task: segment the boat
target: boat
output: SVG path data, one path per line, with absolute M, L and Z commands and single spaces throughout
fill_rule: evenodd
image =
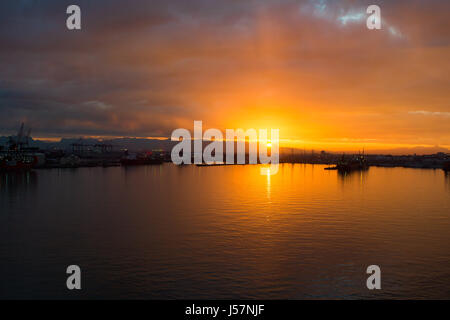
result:
M 202 162 L 204 163 L 200 163 L 196 164 L 196 166 L 203 167 L 220 166 L 231 165 L 225 162 Z
M 124 158 L 121 159 L 120 162 L 122 166 L 127 166 L 148 165 L 159 165 L 163 163 L 163 161 L 161 158 L 152 156 L 151 152 L 136 154 L 130 154 L 127 152 Z
M 22 154 L 7 154 L 6 156 L 2 156 L 0 159 L 0 171 L 4 172 L 7 171 L 25 171 L 30 170 L 32 169 L 35 162 L 34 158 L 21 155 Z
M 146 159 L 142 158 L 140 159 L 121 159 L 121 165 L 123 166 L 127 166 L 146 165 L 158 165 L 163 163 L 163 161 L 158 159 L 152 159 L 150 158 Z
M 337 170 L 341 172 L 347 172 L 359 170 L 366 170 L 370 167 L 369 166 L 363 154 L 361 154 L 361 153 L 356 156 L 351 156 L 353 157 L 346 158 L 344 154 L 342 157 L 338 162 L 335 167 L 327 167 L 323 169 L 327 170 Z
M 28 142 L 30 135 L 30 130 L 26 136 L 24 136 L 24 124 L 22 123 L 19 131 L 16 138 L 10 137 L 8 144 L 8 148 L 0 153 L 0 171 L 4 172 L 15 171 L 24 171 L 31 170 L 33 166 L 37 164 L 38 158 L 31 153 L 27 152 L 25 146 L 28 146 Z
M 62 168 L 76 168 L 80 167 L 81 163 L 81 158 L 76 155 L 72 154 L 65 157 L 62 157 L 59 162 L 59 163 Z
M 443 170 L 446 172 L 450 172 L 450 161 L 446 162 L 443 164 Z

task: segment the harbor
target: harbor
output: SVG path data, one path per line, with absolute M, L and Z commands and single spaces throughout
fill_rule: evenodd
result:
M 160 165 L 166 162 L 171 162 L 171 149 L 173 145 L 169 139 L 155 141 L 148 139 L 137 140 L 133 139 L 122 141 L 113 140 L 109 141 L 90 139 L 73 139 L 68 143 L 37 143 L 31 136 L 31 130 L 22 123 L 16 135 L 2 138 L 6 142 L 0 145 L 0 171 L 22 171 L 38 169 L 130 166 L 153 165 Z M 290 148 L 280 148 L 279 155 L 279 163 L 323 164 L 328 166 L 324 170 L 337 170 L 343 172 L 348 172 L 358 170 L 367 170 L 371 167 L 397 167 L 427 169 L 439 169 L 450 172 L 450 153 L 442 152 L 421 155 L 413 154 L 400 155 L 382 154 L 367 154 L 364 150 L 353 153 L 328 152 L 324 150 L 318 151 L 313 150 L 309 151 Z M 200 167 L 230 165 L 223 161 L 218 162 L 195 164 Z M 249 155 L 247 152 L 244 156 L 244 164 L 250 164 Z M 236 152 L 234 158 L 234 163 L 238 163 Z M 226 160 L 226 152 L 221 157 Z M 193 156 L 190 163 L 194 163 Z
M 35 169 L 69 168 L 92 167 L 103 167 L 126 166 L 149 165 L 158 165 L 169 160 L 165 152 L 159 149 L 155 150 L 147 150 L 132 152 L 125 148 L 118 147 L 107 143 L 97 143 L 93 144 L 87 143 L 82 140 L 72 143 L 69 148 L 53 148 L 41 149 L 30 145 L 31 137 L 31 128 L 25 134 L 25 125 L 22 123 L 18 132 L 15 136 L 8 137 L 6 146 L 0 146 L 0 171 L 24 171 Z

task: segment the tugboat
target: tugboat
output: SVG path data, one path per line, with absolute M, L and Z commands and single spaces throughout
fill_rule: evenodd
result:
M 328 167 L 324 169 L 326 170 L 337 170 L 341 172 L 349 172 L 359 170 L 366 170 L 370 167 L 369 166 L 364 156 L 364 152 L 357 155 L 359 156 L 354 156 L 350 158 L 346 159 L 344 154 L 343 156 L 342 154 L 342 158 L 340 159 L 335 167 Z
M 148 165 L 158 165 L 163 163 L 162 159 L 158 157 L 153 157 L 151 152 L 142 153 L 138 154 L 131 154 L 126 151 L 125 153 L 125 157 L 121 159 L 121 165 L 124 166 Z

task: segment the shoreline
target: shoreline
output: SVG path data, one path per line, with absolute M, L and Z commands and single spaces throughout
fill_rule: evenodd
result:
M 119 164 L 98 165 L 88 164 L 84 164 L 86 165 L 71 166 L 53 165 L 36 167 L 31 170 L 66 169 L 89 168 L 99 168 L 122 167 L 127 168 L 131 166 L 123 166 Z M 445 171 L 442 165 L 422 165 L 392 164 L 370 164 L 369 167 L 392 168 L 420 169 L 441 170 Z M 185 166 L 210 167 L 239 166 L 254 165 L 259 165 L 257 164 L 195 164 L 191 164 L 187 164 L 177 165 L 181 167 Z M 336 163 L 326 163 L 304 162 L 281 162 L 278 164 L 303 164 L 314 165 L 329 166 L 336 165 Z M 153 166 L 159 166 L 168 163 L 173 164 L 167 161 L 160 164 L 151 164 L 135 165 L 130 167 Z

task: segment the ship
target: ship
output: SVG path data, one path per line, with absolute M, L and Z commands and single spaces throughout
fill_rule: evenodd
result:
M 344 154 L 343 154 L 341 158 L 338 162 L 335 167 L 328 167 L 324 169 L 326 170 L 337 170 L 341 172 L 349 172 L 359 170 L 366 170 L 370 167 L 369 166 L 366 159 L 364 155 L 364 153 L 358 153 L 360 154 L 354 156 L 348 157 L 346 158 Z
M 34 164 L 35 163 L 34 158 L 17 154 L 8 154 L 6 155 L 2 155 L 0 158 L 0 171 L 4 172 L 7 171 L 25 171 L 30 170 L 33 168 Z
M 443 170 L 446 172 L 450 172 L 450 161 L 446 162 L 443 164 Z
M 16 137 L 9 137 L 8 148 L 0 153 L 0 171 L 4 172 L 15 171 L 24 171 L 31 170 L 36 163 L 38 162 L 38 158 L 31 153 L 27 152 L 27 148 L 31 130 L 29 130 L 27 135 L 24 135 L 24 124 L 22 123 L 18 133 Z

